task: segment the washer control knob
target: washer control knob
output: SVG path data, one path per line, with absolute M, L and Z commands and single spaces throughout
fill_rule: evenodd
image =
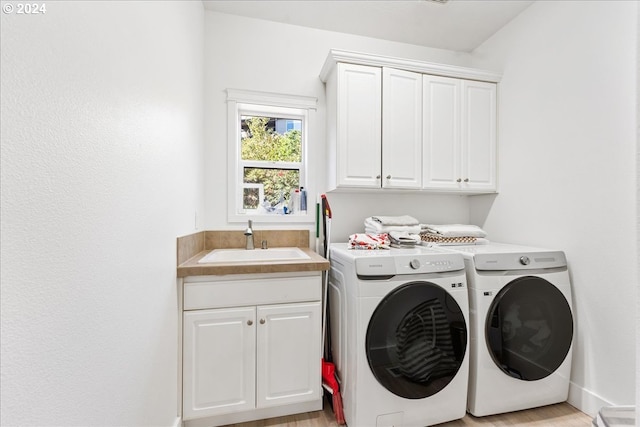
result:
M 412 259 L 409 264 L 411 268 L 415 270 L 419 269 L 421 265 L 419 260 L 417 259 Z
M 529 257 L 525 256 L 521 256 L 519 260 L 522 265 L 529 265 L 530 261 Z

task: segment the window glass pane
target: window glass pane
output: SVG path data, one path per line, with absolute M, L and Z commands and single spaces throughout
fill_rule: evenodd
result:
M 260 201 L 264 204 L 265 199 L 269 206 L 273 207 L 282 201 L 288 201 L 291 190 L 299 189 L 300 183 L 300 171 L 296 169 L 262 168 L 250 167 L 244 167 L 244 183 L 249 183 L 262 184 L 264 191 L 264 200 Z
M 241 160 L 279 161 L 292 162 L 302 162 L 302 120 L 297 119 L 256 116 L 241 116 Z
M 260 193 L 258 188 L 243 188 L 243 209 L 257 209 L 259 205 L 260 201 Z

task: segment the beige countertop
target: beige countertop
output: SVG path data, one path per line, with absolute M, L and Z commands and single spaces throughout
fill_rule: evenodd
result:
M 215 249 L 226 248 L 241 248 L 245 241 L 244 235 L 237 231 L 207 231 L 177 238 L 177 278 L 191 276 L 241 274 L 324 271 L 329 269 L 329 261 L 309 248 L 309 232 L 305 230 L 278 230 L 276 231 L 262 231 L 257 237 L 258 246 L 263 238 L 269 242 L 269 247 L 297 247 L 304 252 L 311 259 L 274 261 L 263 261 L 199 263 L 200 259 Z
M 303 260 L 269 261 L 254 261 L 225 263 L 221 262 L 217 263 L 208 263 L 200 264 L 197 262 L 211 251 L 206 250 L 199 253 L 190 259 L 178 266 L 177 277 L 205 275 L 249 274 L 260 273 L 297 272 L 322 271 L 329 269 L 329 261 L 315 252 L 308 248 L 299 248 L 311 258 Z

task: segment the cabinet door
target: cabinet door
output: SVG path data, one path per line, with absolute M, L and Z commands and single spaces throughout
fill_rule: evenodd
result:
M 463 102 L 462 117 L 462 156 L 463 162 L 462 166 L 463 188 L 474 190 L 484 190 L 493 191 L 497 190 L 496 175 L 496 84 L 483 82 L 469 81 L 462 81 Z
M 460 130 L 461 117 L 460 102 L 460 80 L 452 78 L 424 75 L 423 82 L 423 188 L 450 190 L 456 190 L 460 188 L 461 176 L 461 157 Z
M 421 188 L 422 172 L 422 74 L 388 68 L 383 68 L 382 126 L 382 188 L 402 188 L 417 189 Z
M 203 310 L 184 312 L 183 376 L 183 420 L 253 409 L 255 405 L 255 345 L 256 339 L 255 308 Z
M 344 187 L 380 188 L 381 166 L 381 111 L 382 81 L 380 68 L 348 64 L 338 64 L 337 69 L 337 149 L 337 185 Z
M 261 408 L 320 399 L 321 375 L 321 313 L 320 302 L 264 306 L 257 307 L 258 330 L 257 345 L 257 407 Z

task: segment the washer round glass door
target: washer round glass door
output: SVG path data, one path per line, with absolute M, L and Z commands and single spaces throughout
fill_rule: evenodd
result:
M 486 324 L 486 342 L 491 356 L 498 367 L 509 376 L 523 380 L 534 381 L 550 376 L 564 361 L 572 344 L 573 332 L 573 318 L 569 304 L 560 290 L 549 282 L 539 277 L 528 276 L 516 279 L 505 286 L 494 299 L 489 309 Z
M 457 373 L 465 356 L 467 344 L 467 330 L 463 312 L 453 297 L 441 287 L 431 283 L 422 281 L 408 283 L 397 288 L 386 296 L 375 309 L 368 326 L 366 336 L 366 354 L 370 369 L 380 384 L 396 395 L 411 399 L 421 399 L 435 394 L 447 386 Z

